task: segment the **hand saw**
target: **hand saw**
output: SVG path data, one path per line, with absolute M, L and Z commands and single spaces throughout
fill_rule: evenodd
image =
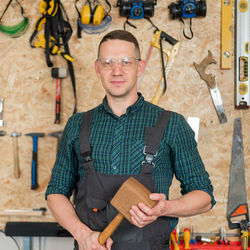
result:
M 236 118 L 234 121 L 234 128 L 232 148 L 229 185 L 228 193 L 227 214 L 228 223 L 230 229 L 241 228 L 242 245 L 244 250 L 247 249 L 248 239 L 248 226 L 250 226 L 249 222 L 249 218 L 247 200 L 246 187 L 245 178 L 244 155 L 243 142 L 242 133 L 241 118 Z
M 249 0 L 236 0 L 236 7 L 235 5 L 236 13 L 236 22 L 235 20 L 236 28 L 235 26 L 236 34 L 236 49 L 235 62 L 236 80 L 235 78 L 236 83 L 235 108 L 238 109 L 244 109 L 249 108 L 250 104 L 250 97 L 249 90 L 250 86 L 249 77 L 250 66 L 249 61 L 249 53 L 250 47 L 249 43 L 250 37 L 250 29 L 249 25 L 250 21 L 249 8 Z
M 162 48 L 162 52 L 167 56 L 167 64 L 165 68 L 164 67 L 165 75 L 166 78 L 171 68 L 174 61 L 175 56 L 179 53 L 178 52 L 180 46 L 180 42 L 176 40 L 164 32 L 160 30 L 156 30 L 155 33 L 150 45 L 146 59 L 146 66 L 147 66 L 153 47 L 154 47 L 160 50 L 161 48 L 160 44 L 161 40 L 164 40 L 173 46 L 171 50 L 164 48 Z M 162 95 L 165 89 L 164 78 L 163 76 L 162 79 L 161 79 L 154 97 L 153 98 L 152 103 L 156 105 L 159 101 L 160 96 Z M 138 88 L 139 88 L 143 78 L 144 73 L 139 80 L 138 83 Z
M 223 103 L 219 88 L 218 87 L 217 83 L 214 76 L 211 74 L 206 74 L 205 71 L 206 67 L 210 64 L 212 63 L 216 63 L 216 62 L 212 55 L 211 51 L 208 51 L 208 55 L 205 59 L 204 58 L 200 64 L 196 64 L 194 61 L 194 65 L 196 70 L 199 74 L 202 80 L 204 80 L 207 84 L 212 100 L 218 116 L 220 123 L 225 123 L 227 122 L 227 118 L 225 112 Z

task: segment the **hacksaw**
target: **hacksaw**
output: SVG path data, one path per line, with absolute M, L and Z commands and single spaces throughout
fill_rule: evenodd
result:
M 249 6 L 249 0 L 236 0 L 236 7 L 235 5 L 236 13 L 235 25 L 236 33 L 236 51 L 235 62 L 236 70 L 235 68 L 236 73 L 236 77 L 235 82 L 236 80 L 235 109 L 244 109 L 249 108 L 250 104 L 250 100 L 249 87 L 250 87 L 249 80 L 249 72 L 250 68 L 249 61 L 249 50 L 250 28 L 249 23 L 250 25 Z
M 150 45 L 146 59 L 146 66 L 147 66 L 153 47 L 154 47 L 160 50 L 160 39 L 164 40 L 169 43 L 172 47 L 171 49 L 163 48 L 162 47 L 162 51 L 167 57 L 167 63 L 164 70 L 165 70 L 165 77 L 167 77 L 172 66 L 175 58 L 178 53 L 180 46 L 180 42 L 171 37 L 171 36 L 160 30 L 157 30 L 155 33 Z M 157 87 L 157 89 L 151 102 L 151 103 L 156 104 L 158 104 L 160 98 L 164 92 L 165 88 L 164 87 L 164 78 L 163 75 Z M 143 79 L 144 74 L 139 78 L 138 83 L 138 89 Z
M 172 46 L 171 50 L 164 49 L 163 51 L 167 56 L 167 63 L 165 69 L 165 77 L 167 78 L 168 75 L 173 64 L 174 60 L 178 53 L 180 46 L 180 42 L 174 39 L 161 31 L 157 31 L 151 44 L 155 47 L 159 49 L 159 40 L 161 35 L 163 35 L 166 41 L 172 45 Z M 162 77 L 159 84 L 158 83 L 157 89 L 151 102 L 153 104 L 157 105 L 161 96 L 163 95 L 165 90 L 164 87 L 164 77 Z
M 232 60 L 232 0 L 221 0 L 221 69 L 229 69 L 231 68 Z

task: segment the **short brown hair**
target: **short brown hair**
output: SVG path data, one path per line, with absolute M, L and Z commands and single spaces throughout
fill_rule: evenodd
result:
M 127 31 L 123 30 L 114 30 L 105 35 L 102 39 L 99 44 L 98 51 L 98 57 L 99 59 L 99 55 L 101 44 L 109 40 L 121 40 L 133 43 L 135 47 L 135 53 L 138 59 L 140 59 L 140 49 L 139 44 L 137 40 L 133 34 Z

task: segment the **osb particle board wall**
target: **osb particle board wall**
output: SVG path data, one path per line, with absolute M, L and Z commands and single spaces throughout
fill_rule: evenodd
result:
M 195 231 L 204 232 L 218 232 L 223 225 L 228 230 L 226 217 L 227 199 L 234 118 L 242 117 L 248 204 L 250 200 L 250 133 L 250 119 L 249 110 L 234 110 L 234 64 L 231 70 L 220 70 L 220 33 L 221 11 L 220 1 L 207 0 L 207 16 L 203 18 L 194 18 L 192 27 L 195 37 L 191 40 L 185 39 L 182 34 L 182 24 L 177 20 L 170 20 L 168 6 L 173 0 L 164 1 L 160 0 L 155 8 L 155 16 L 151 19 L 159 28 L 181 42 L 180 50 L 167 79 L 168 85 L 167 93 L 161 98 L 159 105 L 163 107 L 183 114 L 186 118 L 193 116 L 200 118 L 200 125 L 198 147 L 215 189 L 215 195 L 217 203 L 213 210 L 206 214 L 180 220 L 180 227 L 193 226 Z M 56 80 L 50 77 L 51 70 L 47 67 L 43 49 L 30 49 L 29 39 L 36 21 L 40 15 L 38 9 L 38 1 L 24 0 L 21 3 L 30 22 L 29 28 L 23 36 L 13 39 L 0 32 L 0 98 L 4 97 L 4 109 L 3 118 L 7 125 L 1 129 L 6 130 L 6 136 L 0 137 L 0 211 L 7 209 L 27 209 L 45 207 L 44 194 L 56 154 L 56 138 L 46 136 L 38 140 L 38 182 L 40 186 L 37 190 L 31 190 L 31 177 L 32 139 L 23 134 L 32 132 L 42 132 L 46 134 L 53 131 L 62 130 L 73 111 L 74 100 L 71 82 L 69 77 L 62 81 L 62 101 L 61 124 L 54 124 Z M 96 57 L 96 52 L 98 43 L 103 34 L 90 35 L 82 32 L 82 39 L 77 39 L 76 34 L 76 24 L 77 14 L 75 10 L 73 0 L 67 1 L 62 1 L 66 9 L 74 32 L 69 43 L 71 54 L 75 59 L 74 66 L 76 81 L 78 111 L 85 111 L 99 104 L 104 96 L 104 92 L 95 74 L 93 64 Z M 206 72 L 214 74 L 221 91 L 228 122 L 220 125 L 206 85 L 200 78 L 193 65 L 194 61 L 198 63 L 207 56 L 209 49 L 218 63 L 208 67 Z M 160 52 L 154 48 L 140 88 L 146 100 L 151 100 L 161 75 Z M 127 26 L 127 30 L 136 35 L 140 43 L 143 58 L 145 59 L 154 31 L 150 23 L 143 19 L 131 22 L 136 25 L 137 29 Z M 13 131 L 19 132 L 23 135 L 18 138 L 18 150 L 21 174 L 20 179 L 15 179 L 13 175 L 13 151 L 12 138 L 8 135 Z M 54 221 L 49 212 L 44 217 L 26 217 L 0 216 L 0 227 L 4 228 L 6 221 Z M 2 22 L 6 25 L 14 25 L 21 20 L 18 8 L 14 1 Z M 112 8 L 111 14 L 113 21 L 108 31 L 116 29 L 122 29 L 125 18 L 119 17 L 118 10 L 115 6 L 116 0 L 111 0 Z M 55 67 L 66 67 L 65 61 L 58 56 L 51 58 Z M 180 194 L 178 184 L 175 180 L 171 192 L 171 197 L 176 197 Z M 0 4 L 0 13 L 2 13 L 8 1 L 4 0 Z M 170 45 L 164 44 L 168 49 Z

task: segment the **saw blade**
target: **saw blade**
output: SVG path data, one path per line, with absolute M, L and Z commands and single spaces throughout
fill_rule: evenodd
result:
M 222 99 L 219 88 L 218 87 L 217 82 L 214 88 L 211 88 L 209 87 L 210 94 L 212 98 L 213 103 L 217 113 L 220 123 L 225 123 L 227 122 L 227 118 L 226 116 L 224 107 Z
M 242 133 L 241 118 L 236 118 L 234 121 L 234 128 L 232 149 L 229 184 L 228 195 L 227 214 L 229 225 L 231 229 L 240 227 L 239 221 L 234 223 L 231 221 L 232 217 L 236 217 L 244 215 L 247 221 L 249 220 L 248 217 L 247 195 L 246 192 L 245 171 L 244 162 L 244 155 L 243 142 Z

